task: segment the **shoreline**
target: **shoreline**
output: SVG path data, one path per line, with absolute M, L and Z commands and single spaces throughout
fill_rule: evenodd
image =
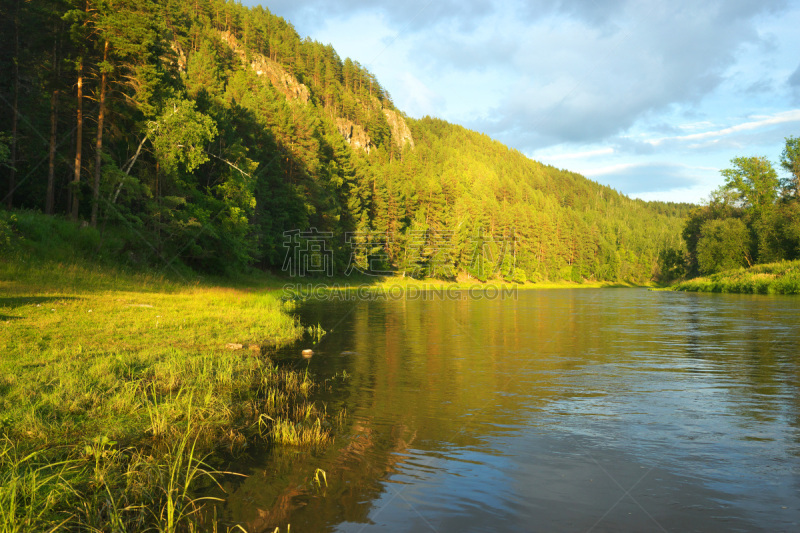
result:
M 788 295 L 800 295 L 800 260 L 755 265 L 751 267 L 720 272 L 709 276 L 695 278 L 673 285 L 670 289 L 674 291 L 685 292 L 698 292 L 721 293 Z
M 662 286 L 652 283 L 644 284 L 629 282 L 613 281 L 588 281 L 581 283 L 565 281 L 542 282 L 536 283 L 527 282 L 523 284 L 508 282 L 498 279 L 481 282 L 477 280 L 461 281 L 451 281 L 432 278 L 418 279 L 396 276 L 370 278 L 285 278 L 282 288 L 296 295 L 328 291 L 411 291 L 477 291 L 496 290 L 500 291 L 517 290 L 585 289 L 596 288 L 653 288 Z

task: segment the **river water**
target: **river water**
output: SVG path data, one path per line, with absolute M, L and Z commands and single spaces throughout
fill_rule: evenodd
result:
M 227 523 L 239 523 L 249 531 L 313 532 L 330 531 L 800 531 L 800 299 L 796 297 L 692 294 L 629 289 L 521 290 L 501 298 L 496 292 L 427 298 L 305 302 L 296 312 L 305 324 L 319 324 L 328 332 L 317 345 L 308 370 L 327 385 L 317 395 L 331 414 L 345 407 L 347 415 L 333 445 L 321 451 L 283 450 L 230 465 L 249 477 L 225 482 L 227 503 L 220 511 Z

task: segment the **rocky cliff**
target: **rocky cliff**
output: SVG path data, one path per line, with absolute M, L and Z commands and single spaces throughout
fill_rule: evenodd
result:
M 263 76 L 282 94 L 288 99 L 299 101 L 304 104 L 308 104 L 310 100 L 310 91 L 308 87 L 300 82 L 277 62 L 261 54 L 251 52 L 249 62 L 244 49 L 233 35 L 227 31 L 218 31 L 219 36 L 231 49 L 241 61 L 259 76 Z M 402 115 L 395 110 L 383 107 L 377 98 L 373 98 L 371 105 L 383 111 L 391 130 L 393 143 L 400 149 L 407 145 L 413 149 L 414 141 L 411 132 Z M 356 123 L 349 119 L 336 116 L 335 121 L 337 129 L 351 147 L 369 152 L 374 146 L 363 125 Z M 178 54 L 185 61 L 182 51 Z
M 413 149 L 414 147 L 414 141 L 410 130 L 401 114 L 393 110 L 384 108 L 383 112 L 391 129 L 393 142 L 401 149 L 407 144 Z
M 342 117 L 337 117 L 335 120 L 336 126 L 338 131 L 351 146 L 356 149 L 361 149 L 369 152 L 373 146 L 370 138 L 362 126 Z
M 285 70 L 280 64 L 261 54 L 251 53 L 251 58 L 248 66 L 259 76 L 265 76 L 276 89 L 289 99 L 297 100 L 307 104 L 311 96 L 308 87 L 300 82 L 290 73 Z M 247 64 L 247 55 L 234 36 L 229 31 L 219 31 L 220 38 L 227 44 L 243 63 Z

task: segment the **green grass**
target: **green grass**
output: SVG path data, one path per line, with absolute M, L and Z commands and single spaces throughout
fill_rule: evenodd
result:
M 579 283 L 568 281 L 550 281 L 515 283 L 499 279 L 491 279 L 485 282 L 464 277 L 454 281 L 429 278 L 420 279 L 399 276 L 376 277 L 359 276 L 312 280 L 286 280 L 284 284 L 289 286 L 288 295 L 303 296 L 313 295 L 317 291 L 324 291 L 329 289 L 350 291 L 367 290 L 395 294 L 410 292 L 450 290 L 499 290 L 506 291 L 514 289 L 532 290 L 547 289 L 603 288 L 654 287 L 652 283 L 645 284 L 620 281 L 586 281 Z
M 697 278 L 674 285 L 673 290 L 680 291 L 761 294 L 800 294 L 800 260 L 757 265 L 749 268 L 743 268 L 721 272 L 710 276 Z
M 0 429 L 0 532 L 41 530 L 92 531 L 189 531 L 205 520 L 204 501 L 194 497 L 195 489 L 212 483 L 215 475 L 203 460 L 218 452 L 236 453 L 255 443 L 298 446 L 320 446 L 332 439 L 326 416 L 308 396 L 315 386 L 307 373 L 279 367 L 269 359 L 269 350 L 297 341 L 306 331 L 281 300 L 281 280 L 252 274 L 240 280 L 205 280 L 183 268 L 159 272 L 129 265 L 123 258 L 114 263 L 115 240 L 100 241 L 97 233 L 62 220 L 29 213 L 17 213 L 14 221 L 4 212 L 4 237 L 0 247 Z M 229 350 L 228 344 L 244 346 Z

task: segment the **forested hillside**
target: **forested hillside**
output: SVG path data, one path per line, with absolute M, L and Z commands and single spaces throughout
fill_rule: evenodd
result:
M 290 23 L 262 8 L 249 8 L 222 0 L 18 0 L 2 2 L 0 62 L 0 160 L 4 160 L 0 196 L 5 209 L 30 209 L 87 223 L 86 230 L 114 234 L 118 255 L 131 263 L 156 266 L 179 261 L 202 271 L 232 271 L 250 265 L 284 271 L 297 248 L 320 257 L 308 262 L 325 268 L 300 268 L 312 273 L 365 271 L 451 278 L 464 274 L 483 280 L 499 276 L 511 280 L 649 280 L 668 275 L 669 260 L 681 250 L 680 234 L 689 206 L 636 201 L 570 172 L 543 165 L 482 135 L 434 118 L 411 119 L 398 110 L 376 78 L 357 62 L 340 58 L 332 47 L 300 37 Z

